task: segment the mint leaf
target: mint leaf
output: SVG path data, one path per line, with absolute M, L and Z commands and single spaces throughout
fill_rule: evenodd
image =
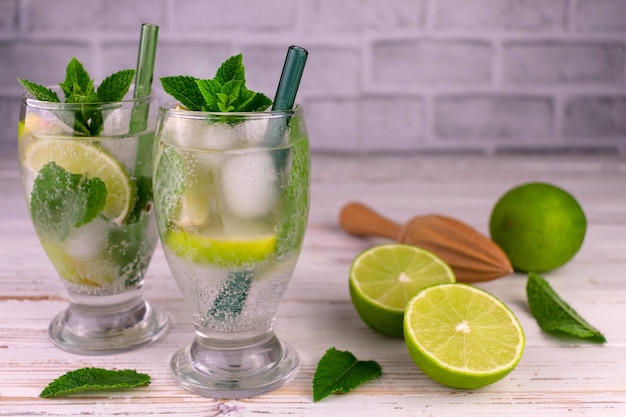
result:
M 229 81 L 234 80 L 240 80 L 245 82 L 245 72 L 243 64 L 243 58 L 242 54 L 238 54 L 229 58 L 223 62 L 220 66 L 217 71 L 214 79 L 220 83 L 220 84 L 224 84 Z
M 41 101 L 56 102 L 60 102 L 58 95 L 52 90 L 44 86 L 22 79 L 18 77 L 18 80 L 23 87 L 36 99 Z
M 318 363 L 313 380 L 313 398 L 315 403 L 326 397 L 334 393 L 341 393 L 346 394 L 353 389 L 362 384 L 378 377 L 382 374 L 380 365 L 374 361 L 363 361 L 357 360 L 353 354 L 347 351 L 340 351 L 332 346 L 324 355 Z
M 57 111 L 56 116 L 65 123 L 81 134 L 89 136 L 98 136 L 102 131 L 104 124 L 103 113 L 91 104 L 96 103 L 105 103 L 119 101 L 126 95 L 134 78 L 135 70 L 131 69 L 119 71 L 106 78 L 95 91 L 94 83 L 82 63 L 73 57 L 66 67 L 66 76 L 64 81 L 59 84 L 65 96 L 65 103 L 82 104 L 77 111 Z M 38 100 L 52 102 L 60 102 L 58 95 L 52 90 L 32 82 L 18 78 L 18 80 L 30 94 Z
M 531 272 L 528 276 L 526 291 L 530 310 L 542 330 L 553 335 L 567 335 L 592 341 L 598 343 L 606 343 L 606 338 L 602 333 L 587 322 L 571 307 L 560 297 L 543 277 L 538 274 Z
M 130 369 L 120 370 L 108 370 L 100 368 L 91 367 L 87 367 L 68 372 L 52 382 L 41 392 L 39 396 L 46 398 L 63 396 L 79 392 L 96 391 L 128 389 L 150 384 L 151 380 L 149 375 L 140 373 Z
M 268 97 L 261 93 L 253 93 L 252 98 L 241 105 L 241 110 L 239 111 L 249 112 L 264 111 L 272 104 L 272 100 L 268 98 Z
M 72 58 L 66 68 L 66 76 L 65 81 L 59 84 L 65 94 L 66 100 L 73 95 L 89 95 L 94 94 L 93 82 L 82 64 L 76 58 Z
M 247 89 L 245 85 L 245 72 L 242 55 L 240 54 L 229 58 L 221 64 L 213 79 L 199 79 L 188 76 L 165 77 L 160 80 L 165 91 L 177 100 L 185 107 L 190 110 L 199 111 L 197 110 L 216 112 L 240 112 L 263 111 L 273 103 L 267 96 Z
M 175 99 L 179 101 L 183 106 L 190 110 L 196 111 L 200 111 L 205 104 L 205 100 L 196 82 L 198 80 L 194 77 L 188 76 L 172 76 L 168 77 L 164 77 L 160 79 L 163 88 L 166 93 L 171 95 Z
M 155 208 L 157 211 L 157 219 L 161 230 L 166 230 L 167 226 L 164 222 L 171 218 L 172 214 L 176 209 L 179 203 L 180 198 L 184 191 L 186 186 L 185 179 L 185 170 L 182 158 L 174 148 L 166 147 L 155 162 L 157 164 L 153 183 L 154 191 Z
M 197 80 L 195 81 L 204 101 L 203 102 L 200 107 L 200 110 L 207 111 L 212 111 L 216 112 L 219 111 L 218 100 L 218 94 L 220 94 L 222 87 L 220 83 L 215 80 L 208 79 L 206 80 Z
M 38 231 L 48 235 L 65 237 L 69 234 L 71 227 L 79 227 L 93 220 L 103 210 L 106 200 L 107 192 L 105 183 L 99 178 L 91 178 L 69 172 L 53 162 L 49 162 L 41 169 L 36 177 L 31 195 L 30 209 L 34 224 Z
M 125 69 L 117 72 L 105 78 L 99 86 L 97 90 L 97 97 L 99 102 L 114 102 L 121 101 L 129 90 L 135 75 L 135 69 Z

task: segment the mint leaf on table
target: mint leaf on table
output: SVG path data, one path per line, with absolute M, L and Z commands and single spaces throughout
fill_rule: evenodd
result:
M 102 210 L 106 201 L 107 191 L 105 183 L 99 178 L 91 178 L 78 174 L 70 173 L 55 163 L 51 162 L 43 166 L 35 180 L 31 195 L 30 209 L 34 224 L 37 229 L 52 236 L 60 236 L 64 238 L 69 234 L 71 227 L 79 227 L 93 220 Z
M 161 78 L 161 83 L 165 91 L 177 100 L 189 110 L 196 111 L 225 112 L 245 112 L 262 111 L 268 108 L 273 102 L 264 94 L 248 90 L 245 84 L 245 72 L 242 54 L 230 57 L 222 63 L 213 79 L 200 79 L 188 76 L 174 76 Z
M 560 297 L 543 277 L 538 274 L 530 272 L 528 276 L 526 291 L 530 310 L 541 329 L 548 333 L 555 335 L 567 335 L 592 341 L 598 343 L 605 343 L 606 339 L 604 335 L 586 321 L 571 307 Z
M 64 111 L 58 112 L 57 117 L 76 131 L 88 136 L 97 136 L 101 133 L 104 123 L 102 112 L 89 105 L 95 103 L 108 103 L 122 100 L 131 86 L 135 73 L 134 69 L 121 70 L 107 77 L 99 86 L 97 91 L 94 87 L 94 82 L 80 61 L 72 57 L 66 68 L 65 80 L 59 84 L 64 94 L 65 103 L 84 104 L 80 108 L 74 111 Z M 58 95 L 53 90 L 30 81 L 18 78 L 18 80 L 33 97 L 38 100 L 52 102 L 60 102 Z
M 149 375 L 140 373 L 130 369 L 120 370 L 108 370 L 100 368 L 88 367 L 68 372 L 52 382 L 38 396 L 46 398 L 63 396 L 80 392 L 114 390 L 128 389 L 136 387 L 150 384 L 151 380 Z
M 374 361 L 363 361 L 357 360 L 353 354 L 347 351 L 340 351 L 333 347 L 328 349 L 318 363 L 313 380 L 313 401 L 317 402 L 334 393 L 339 393 L 346 394 L 353 389 L 362 384 L 378 377 L 382 374 L 380 365 Z

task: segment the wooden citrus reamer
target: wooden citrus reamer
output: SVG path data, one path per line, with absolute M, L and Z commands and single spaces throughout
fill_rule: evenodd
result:
M 351 202 L 343 207 L 339 216 L 339 223 L 342 229 L 350 234 L 363 237 L 370 236 L 385 237 L 402 243 L 409 244 L 431 251 L 447 263 L 454 271 L 457 281 L 462 282 L 476 282 L 492 280 L 512 273 L 513 269 L 510 262 L 504 252 L 491 240 L 470 226 L 458 220 L 446 216 L 434 214 L 415 216 L 402 226 L 383 216 L 361 203 Z

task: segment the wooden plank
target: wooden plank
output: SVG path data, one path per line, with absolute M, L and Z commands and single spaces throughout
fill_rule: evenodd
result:
M 626 160 L 604 156 L 567 158 L 471 157 L 359 157 L 315 155 L 313 161 L 312 205 L 309 225 L 301 258 L 280 308 L 276 323 L 276 334 L 296 347 L 301 357 L 301 368 L 292 382 L 277 391 L 255 398 L 238 400 L 209 399 L 190 394 L 177 385 L 167 365 L 174 350 L 191 342 L 194 328 L 171 275 L 160 247 L 156 251 L 145 282 L 145 294 L 152 302 L 167 309 L 174 325 L 163 340 L 141 349 L 112 356 L 78 356 L 58 350 L 47 338 L 48 322 L 68 304 L 65 290 L 38 243 L 23 202 L 16 164 L 0 157 L 0 379 L 0 416 L 40 415 L 44 416 L 249 415 L 439 416 L 528 415 L 626 416 L 626 336 L 622 330 L 626 301 Z M 458 217 L 486 233 L 489 212 L 499 195 L 517 183 L 536 180 L 553 182 L 571 191 L 581 201 L 590 223 L 583 248 L 570 264 L 545 275 L 560 295 L 591 323 L 604 332 L 609 341 L 604 345 L 558 339 L 541 332 L 528 310 L 525 297 L 525 275 L 517 274 L 479 285 L 507 303 L 519 318 L 527 336 L 527 347 L 520 365 L 502 381 L 479 390 L 467 391 L 448 389 L 430 380 L 412 363 L 403 341 L 379 335 L 365 326 L 350 303 L 347 281 L 351 261 L 358 252 L 382 240 L 353 238 L 337 227 L 337 216 L 342 205 L 351 200 L 363 201 L 399 223 L 419 213 L 439 212 Z M 62 399 L 41 399 L 36 396 L 48 382 L 71 369 L 86 366 L 134 368 L 152 375 L 152 385 L 127 392 L 97 393 Z M 311 382 L 317 361 L 330 346 L 353 352 L 359 358 L 379 361 L 384 375 L 344 396 L 333 396 L 313 404 Z

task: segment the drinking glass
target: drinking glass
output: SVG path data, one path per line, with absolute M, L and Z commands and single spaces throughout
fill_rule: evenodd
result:
M 299 359 L 295 349 L 275 336 L 273 325 L 280 301 L 293 273 L 301 248 L 307 221 L 309 204 L 310 162 L 308 138 L 302 107 L 287 111 L 216 113 L 182 110 L 170 104 L 161 107 L 157 126 L 154 189 L 159 235 L 172 274 L 192 315 L 196 335 L 191 345 L 180 349 L 173 355 L 170 365 L 181 386 L 200 395 L 219 398 L 249 397 L 275 389 L 290 380 L 297 370 Z
M 21 178 L 26 201 L 31 219 L 40 242 L 66 287 L 70 303 L 68 308 L 53 319 L 49 327 L 49 337 L 60 348 L 78 354 L 109 354 L 127 350 L 155 340 L 164 334 L 168 326 L 168 315 L 147 302 L 141 293 L 144 277 L 158 240 L 154 215 L 151 180 L 155 121 L 158 108 L 155 99 L 149 97 L 110 103 L 92 103 L 76 104 L 38 101 L 26 93 L 22 100 L 18 134 L 18 144 Z

